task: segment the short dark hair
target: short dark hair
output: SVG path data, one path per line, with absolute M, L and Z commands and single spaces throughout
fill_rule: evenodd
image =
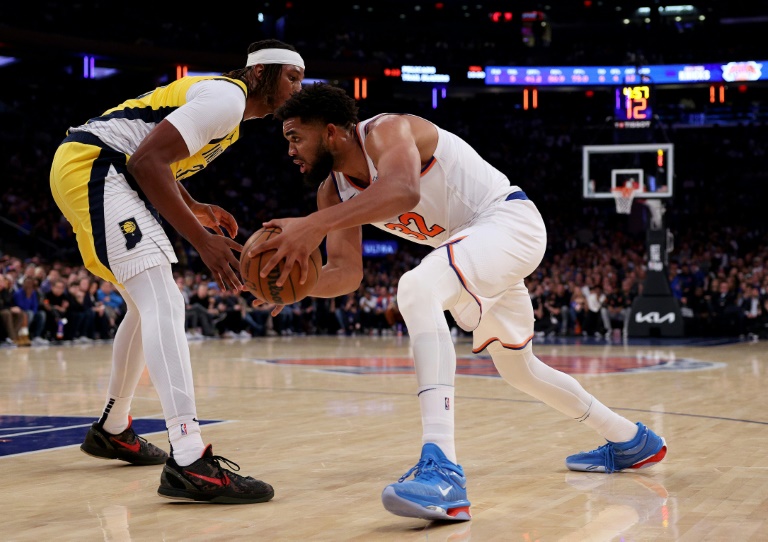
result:
M 303 87 L 301 91 L 292 95 L 275 113 L 275 118 L 282 121 L 288 118 L 298 117 L 305 123 L 318 122 L 324 124 L 333 124 L 344 127 L 349 128 L 358 122 L 358 108 L 356 102 L 341 88 L 324 83 L 314 83 Z

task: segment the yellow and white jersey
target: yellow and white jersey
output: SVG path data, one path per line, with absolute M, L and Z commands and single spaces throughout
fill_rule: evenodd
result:
M 508 178 L 486 161 L 468 144 L 458 136 L 435 126 L 438 132 L 438 142 L 433 157 L 422 169 L 420 183 L 421 200 L 418 205 L 406 213 L 372 225 L 390 233 L 417 243 L 437 247 L 468 226 L 487 209 L 511 193 L 520 190 L 515 186 L 511 186 Z M 335 171 L 333 176 L 340 199 L 346 201 L 365 188 L 355 184 L 354 179 Z M 364 152 L 368 124 L 383 115 L 378 115 L 358 123 L 356 130 Z M 366 152 L 371 184 L 378 179 L 375 165 Z
M 247 91 L 245 84 L 238 80 L 214 76 L 199 76 L 182 78 L 138 97 L 128 100 L 81 125 L 69 129 L 68 135 L 84 132 L 94 135 L 107 147 L 130 157 L 153 128 L 164 119 L 175 125 L 186 142 L 191 156 L 172 165 L 176 180 L 185 178 L 203 169 L 239 138 L 246 103 Z
M 246 101 L 247 88 L 244 83 L 229 78 L 208 76 L 183 78 L 139 97 L 125 102 L 80 126 L 71 128 L 56 152 L 52 164 L 50 182 L 53 197 L 75 232 L 84 263 L 91 272 L 115 284 L 121 284 L 146 268 L 178 261 L 172 245 L 159 221 L 157 213 L 127 169 L 127 161 L 154 127 L 165 119 L 175 126 L 186 143 L 190 157 L 170 165 L 177 181 L 203 169 L 239 137 Z

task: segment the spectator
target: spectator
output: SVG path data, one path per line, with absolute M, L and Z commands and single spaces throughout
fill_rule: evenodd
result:
M 315 318 L 316 334 L 335 334 L 339 328 L 335 314 L 335 298 L 313 298 L 315 309 Z
M 21 335 L 22 329 L 27 328 L 27 317 L 24 311 L 13 303 L 13 295 L 8 278 L 4 275 L 0 274 L 0 320 L 2 320 L 2 328 L 0 328 L 0 339 L 5 341 L 6 343 L 21 346 L 29 346 L 30 344 L 28 333 Z
M 316 328 L 315 318 L 316 314 L 314 298 L 306 297 L 288 306 L 292 315 L 292 325 L 294 332 L 303 335 L 311 334 L 315 332 Z
M 43 268 L 39 268 L 35 271 L 44 277 L 40 283 L 40 292 L 44 295 L 51 291 L 53 284 L 57 281 L 62 279 L 59 269 L 55 268 L 51 268 L 45 276 Z
M 714 324 L 719 334 L 731 336 L 737 335 L 741 325 L 740 322 L 743 317 L 737 301 L 737 294 L 732 290 L 727 280 L 718 281 L 718 291 L 717 295 L 713 297 L 712 305 L 713 309 Z
M 554 335 L 557 331 L 558 327 L 558 322 L 553 318 L 549 308 L 551 301 L 548 304 L 548 297 L 541 283 L 537 283 L 531 296 L 535 319 L 534 324 L 534 331 L 536 335 L 541 337 Z
M 601 308 L 601 316 L 603 324 L 606 330 L 606 338 L 608 338 L 611 332 L 615 329 L 621 330 L 622 336 L 626 338 L 628 329 L 629 319 L 631 308 L 627 294 L 620 290 L 615 290 L 610 283 L 606 281 L 604 285 L 605 302 Z
M 562 336 L 568 335 L 571 330 L 570 313 L 570 305 L 571 293 L 564 282 L 555 283 L 553 295 L 551 302 L 551 313 L 558 319 L 559 325 L 559 334 Z
M 336 310 L 336 317 L 340 327 L 338 333 L 342 333 L 348 336 L 354 335 L 362 329 L 360 318 L 359 304 L 356 300 L 354 292 L 337 297 Z
M 245 301 L 239 293 L 228 289 L 223 291 L 219 291 L 219 295 L 215 297 L 217 310 L 221 316 L 217 321 L 216 325 L 220 336 L 230 338 L 239 336 L 243 338 L 249 338 L 250 334 L 245 329 L 245 324 L 243 319 L 245 308 Z
M 243 317 L 243 324 L 253 337 L 262 337 L 267 335 L 269 330 L 274 333 L 274 323 L 270 321 L 271 313 L 277 306 L 273 304 L 266 304 L 255 306 L 250 302 L 245 304 L 245 311 Z M 269 329 L 270 324 L 272 324 L 272 330 Z
M 215 329 L 212 324 L 206 309 L 198 303 L 192 304 L 190 290 L 187 286 L 187 275 L 176 277 L 176 283 L 184 300 L 185 306 L 185 324 L 186 336 L 188 340 L 197 340 L 202 339 L 206 336 L 210 337 L 215 335 Z
M 386 318 L 386 312 L 389 305 L 393 300 L 393 296 L 388 291 L 387 286 L 380 284 L 375 287 L 375 305 L 373 311 L 373 321 L 376 333 L 381 336 L 385 329 L 389 328 Z
M 588 310 L 587 305 L 587 301 L 581 289 L 574 290 L 570 306 L 570 319 L 573 323 L 573 331 L 575 335 L 587 335 L 586 326 L 587 316 Z
M 684 305 L 691 309 L 693 318 L 690 329 L 685 331 L 687 336 L 707 336 L 712 332 L 713 324 L 713 311 L 710 297 L 706 295 L 702 285 L 696 285 L 690 298 L 683 298 Z
M 42 307 L 41 300 L 41 296 L 37 288 L 35 279 L 30 274 L 24 275 L 21 287 L 16 289 L 13 295 L 13 304 L 25 312 L 28 324 L 28 334 L 31 340 L 32 346 L 43 346 L 50 343 L 41 336 L 45 328 L 46 314 Z M 22 327 L 20 334 L 25 335 L 27 330 Z
M 112 338 L 125 312 L 125 303 L 121 296 L 110 282 L 102 279 L 96 294 L 97 301 L 104 306 L 104 312 L 108 320 L 109 328 L 109 338 Z
M 92 339 L 109 339 L 109 321 L 104 304 L 98 300 L 97 293 L 99 289 L 99 283 L 95 278 L 81 279 L 80 286 L 84 293 L 84 297 L 83 304 L 86 310 L 84 329 L 86 337 Z
M 69 306 L 66 315 L 68 323 L 65 329 L 65 339 L 72 340 L 76 342 L 90 342 L 86 333 L 87 310 L 85 304 L 85 291 L 81 288 L 79 280 L 70 285 L 68 289 L 69 299 Z
M 605 303 L 606 297 L 600 284 L 592 280 L 588 280 L 586 284 L 582 289 L 587 303 L 587 307 L 585 323 L 585 330 L 587 335 L 593 335 L 596 337 L 602 337 L 608 330 L 604 328 L 601 316 L 601 310 Z
M 197 323 L 201 326 L 203 337 L 215 337 L 217 334 L 217 324 L 224 316 L 219 311 L 216 305 L 216 297 L 212 294 L 211 289 L 218 293 L 218 285 L 214 282 L 207 282 L 203 281 L 197 285 L 196 291 L 190 298 L 190 304 L 196 312 L 198 317 Z
M 373 289 L 370 287 L 362 287 L 362 294 L 358 301 L 360 312 L 360 320 L 362 331 L 372 335 L 376 326 L 376 315 L 375 311 L 376 307 L 376 300 L 373 294 Z
M 67 315 L 70 305 L 69 293 L 66 288 L 66 284 L 64 280 L 58 277 L 58 272 L 56 272 L 50 283 L 50 290 L 43 295 L 43 309 L 46 313 L 46 321 L 44 335 L 45 339 L 60 341 L 65 339 L 65 327 L 68 322 Z
M 746 334 L 751 339 L 755 339 L 759 337 L 763 309 L 758 285 L 748 285 L 746 294 L 742 299 L 740 303 L 740 307 L 742 315 L 740 319 L 742 326 L 739 330 L 740 335 Z

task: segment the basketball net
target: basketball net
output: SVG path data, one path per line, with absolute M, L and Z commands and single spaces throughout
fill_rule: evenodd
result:
M 617 214 L 631 214 L 632 205 L 635 195 L 636 189 L 633 184 L 628 186 L 625 186 L 613 188 L 612 191 L 615 201 Z

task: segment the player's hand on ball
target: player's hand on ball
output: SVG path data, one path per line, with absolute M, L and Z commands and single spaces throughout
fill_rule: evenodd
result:
M 248 255 L 252 258 L 260 253 L 274 250 L 274 253 L 261 264 L 260 271 L 262 278 L 266 278 L 274 268 L 284 261 L 281 272 L 275 282 L 278 287 L 282 287 L 288 279 L 295 264 L 299 265 L 300 271 L 299 284 L 304 284 L 307 280 L 311 271 L 310 256 L 317 250 L 325 236 L 325 232 L 320 229 L 310 217 L 301 217 L 297 218 L 274 219 L 264 223 L 264 229 L 275 228 L 281 230 L 280 239 L 273 238 L 250 248 Z
M 319 248 L 315 248 L 309 257 L 310 271 L 304 282 L 300 282 L 301 269 L 298 262 L 294 263 L 286 272 L 280 261 L 265 274 L 265 264 L 272 256 L 275 250 L 265 251 L 252 249 L 265 245 L 275 238 L 283 235 L 279 228 L 262 228 L 252 234 L 245 243 L 240 259 L 240 274 L 247 290 L 251 292 L 255 298 L 280 306 L 294 303 L 309 295 L 317 283 L 322 265 L 322 258 Z M 281 276 L 287 277 L 282 284 L 278 281 Z M 281 309 L 272 313 L 278 314 Z M 255 254 L 252 258 L 249 254 Z

